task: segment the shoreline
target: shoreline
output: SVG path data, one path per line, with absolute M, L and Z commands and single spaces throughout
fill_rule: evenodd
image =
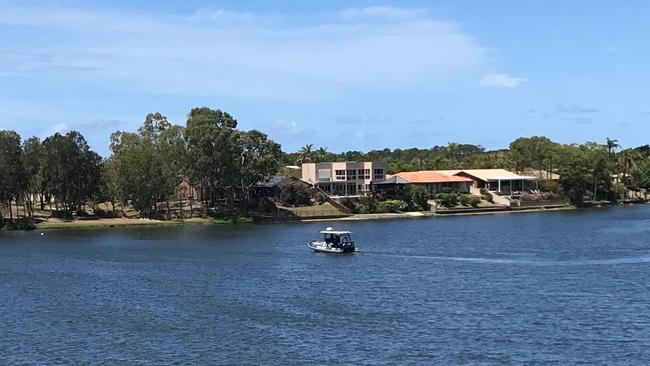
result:
M 141 227 L 163 227 L 209 225 L 232 225 L 253 224 L 253 220 L 222 220 L 211 218 L 195 218 L 184 220 L 175 220 L 169 221 L 139 218 L 102 218 L 104 219 L 61 221 L 47 221 L 37 224 L 35 230 L 95 229 Z M 453 212 L 444 213 L 429 211 L 394 213 L 358 214 L 344 217 L 320 218 L 286 221 L 267 221 L 263 224 L 314 222 L 345 221 L 362 221 L 408 219 L 415 219 L 437 217 L 448 217 L 511 214 L 586 210 L 619 206 L 635 205 L 627 204 L 583 208 L 570 205 L 558 207 L 544 207 L 510 210 L 496 210 Z

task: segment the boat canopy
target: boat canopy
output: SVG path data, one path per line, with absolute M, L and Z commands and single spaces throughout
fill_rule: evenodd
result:
M 352 233 L 349 231 L 337 231 L 330 227 L 329 227 L 325 229 L 327 230 L 320 231 L 321 234 L 325 234 L 342 235 L 348 235 Z

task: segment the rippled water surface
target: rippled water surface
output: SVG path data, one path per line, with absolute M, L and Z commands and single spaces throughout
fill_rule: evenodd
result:
M 324 227 L 323 223 L 254 226 L 117 229 L 94 231 L 62 231 L 0 234 L 0 364 L 149 364 L 153 365 L 186 364 L 222 365 L 359 364 L 387 365 L 404 364 L 485 365 L 650 364 L 650 207 L 638 206 L 594 211 L 419 219 L 373 222 L 341 222 L 331 226 L 352 230 L 362 252 L 342 257 L 311 253 L 304 243 Z

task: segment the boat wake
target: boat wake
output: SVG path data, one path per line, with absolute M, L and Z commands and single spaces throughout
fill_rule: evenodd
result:
M 486 264 L 502 264 L 532 266 L 577 266 L 600 265 L 612 265 L 633 264 L 650 263 L 650 254 L 638 256 L 616 258 L 598 259 L 559 260 L 537 260 L 521 259 L 499 258 L 467 257 L 457 257 L 437 256 L 402 254 L 380 253 L 364 252 L 364 255 L 371 255 L 384 256 L 396 258 L 429 260 L 442 261 L 449 261 L 468 262 Z

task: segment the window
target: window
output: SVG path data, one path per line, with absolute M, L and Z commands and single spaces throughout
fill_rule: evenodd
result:
M 373 179 L 376 180 L 383 180 L 384 178 L 384 170 L 382 169 L 374 169 L 374 175 Z
M 347 173 L 347 177 L 348 179 L 352 179 L 352 180 L 356 179 L 356 170 L 352 169 L 353 170 L 348 170 Z
M 331 177 L 331 170 L 329 169 L 319 169 L 318 172 L 318 180 L 321 181 L 329 181 Z
M 335 170 L 335 179 L 338 180 L 346 180 L 346 170 Z
M 358 173 L 359 179 L 363 179 L 364 173 L 364 169 L 358 169 Z
M 370 169 L 365 169 L 364 172 L 365 173 L 364 176 L 365 179 L 370 179 Z

